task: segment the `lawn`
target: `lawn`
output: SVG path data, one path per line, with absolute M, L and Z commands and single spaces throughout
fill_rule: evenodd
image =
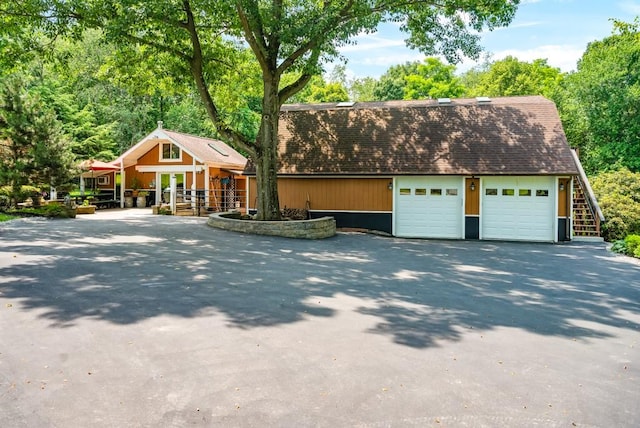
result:
M 17 218 L 17 217 L 2 213 L 0 213 L 0 222 L 8 221 L 13 219 Z

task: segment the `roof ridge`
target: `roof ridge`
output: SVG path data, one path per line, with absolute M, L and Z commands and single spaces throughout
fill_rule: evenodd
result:
M 184 136 L 191 137 L 199 139 L 213 141 L 225 143 L 222 140 L 213 138 L 200 136 L 193 134 L 177 131 L 167 129 L 163 129 L 163 131 L 181 135 Z

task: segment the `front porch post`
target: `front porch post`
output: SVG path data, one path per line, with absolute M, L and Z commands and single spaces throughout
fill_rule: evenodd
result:
M 176 215 L 176 202 L 177 182 L 175 173 L 171 173 L 170 176 L 170 207 L 172 214 Z
M 191 194 L 191 203 L 192 209 L 194 210 L 194 214 L 197 208 L 196 187 L 197 174 L 196 167 L 196 162 L 195 158 L 193 158 L 192 167 L 192 173 Z
M 124 201 L 126 178 L 124 168 L 124 159 L 121 164 L 120 171 L 120 183 L 121 181 L 120 188 L 120 208 L 124 208 L 125 206 L 125 199 Z

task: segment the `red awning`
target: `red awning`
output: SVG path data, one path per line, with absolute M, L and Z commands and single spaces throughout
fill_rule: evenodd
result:
M 115 164 L 111 162 L 105 162 L 97 160 L 85 160 L 80 165 L 81 169 L 85 170 L 94 171 L 112 171 L 119 170 L 120 166 Z

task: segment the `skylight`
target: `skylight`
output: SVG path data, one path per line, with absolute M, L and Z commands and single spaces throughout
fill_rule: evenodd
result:
M 356 103 L 352 101 L 349 101 L 345 102 L 340 102 L 336 104 L 336 107 L 353 107 L 355 104 Z
M 229 154 L 220 148 L 211 143 L 209 143 L 208 146 L 223 156 L 228 157 L 229 155 Z
M 489 97 L 483 96 L 479 96 L 481 97 L 476 97 L 477 102 L 480 103 L 487 103 L 491 102 L 491 98 Z

